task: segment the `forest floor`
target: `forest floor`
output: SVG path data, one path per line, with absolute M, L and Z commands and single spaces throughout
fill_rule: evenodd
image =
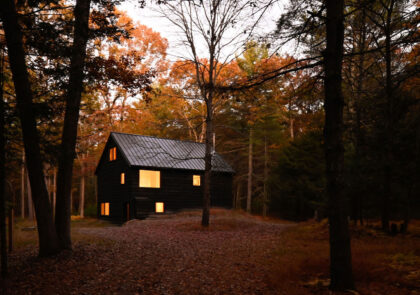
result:
M 186 212 L 162 218 L 129 222 L 122 226 L 115 226 L 93 219 L 73 220 L 73 252 L 65 252 L 51 258 L 37 258 L 36 231 L 32 230 L 28 221 L 17 223 L 15 236 L 16 244 L 9 261 L 10 275 L 8 279 L 1 282 L 2 294 L 280 294 L 333 294 L 328 291 L 328 227 L 326 222 L 306 222 L 297 224 L 273 219 L 264 219 L 237 212 L 219 209 L 212 211 L 211 224 L 207 230 L 200 227 L 200 211 Z M 420 221 L 415 221 L 410 226 L 408 234 L 391 237 L 370 226 L 352 228 L 353 267 L 357 290 L 346 294 L 390 295 L 394 294 L 420 295 Z

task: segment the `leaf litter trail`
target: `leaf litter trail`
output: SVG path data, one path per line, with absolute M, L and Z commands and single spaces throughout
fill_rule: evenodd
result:
M 233 218 L 228 212 L 211 217 L 211 225 L 209 229 L 202 229 L 200 225 L 200 216 L 176 215 L 170 218 L 129 222 L 121 227 L 91 228 L 79 228 L 78 233 L 103 242 L 99 243 L 82 243 L 76 246 L 73 254 L 57 260 L 59 267 L 55 268 L 55 273 L 50 270 L 40 278 L 36 287 L 32 289 L 32 294 L 45 294 L 45 288 L 50 288 L 52 293 L 63 294 L 278 294 L 278 292 L 270 287 L 268 276 L 270 269 L 272 254 L 281 242 L 282 231 L 293 225 L 260 221 L 253 218 L 237 215 Z M 20 287 L 31 288 L 30 283 L 22 286 L 18 283 L 10 293 L 15 293 Z M 49 280 L 48 273 L 60 280 Z M 51 287 L 49 283 L 55 282 L 60 288 Z M 47 267 L 42 261 L 38 267 Z

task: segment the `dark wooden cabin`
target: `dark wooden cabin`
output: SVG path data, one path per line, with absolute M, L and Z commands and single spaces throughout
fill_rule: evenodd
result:
M 205 145 L 201 143 L 168 139 L 131 134 L 112 132 L 108 139 L 96 170 L 98 190 L 98 201 L 97 208 L 99 217 L 115 222 L 123 222 L 136 218 L 141 219 L 153 214 L 163 214 L 184 209 L 201 208 L 202 204 L 204 173 L 204 159 Z M 212 161 L 211 206 L 232 208 L 232 180 L 234 172 L 231 167 L 218 153 L 214 153 Z

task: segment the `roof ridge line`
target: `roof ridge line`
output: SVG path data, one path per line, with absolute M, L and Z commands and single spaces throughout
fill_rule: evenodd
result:
M 156 136 L 148 135 L 144 135 L 131 133 L 119 132 L 115 131 L 111 131 L 110 134 L 114 133 L 126 135 L 138 136 L 142 137 L 146 137 L 160 139 L 173 141 L 186 142 L 194 143 L 199 144 L 205 144 L 205 143 L 193 141 L 194 140 L 185 140 L 177 139 L 165 138 Z

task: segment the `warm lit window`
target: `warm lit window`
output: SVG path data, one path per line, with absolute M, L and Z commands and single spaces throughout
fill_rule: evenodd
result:
M 201 184 L 201 176 L 199 175 L 193 175 L 193 186 L 200 186 Z
M 143 170 L 139 170 L 139 187 L 150 188 L 160 188 L 160 171 Z
M 114 148 L 110 148 L 109 153 L 109 157 L 110 161 L 116 160 L 116 147 L 112 147 Z
M 104 216 L 109 216 L 109 203 L 101 203 L 101 215 Z
M 125 184 L 125 173 L 121 173 L 121 182 L 120 180 L 121 184 Z
M 155 205 L 155 212 L 158 213 L 164 213 L 164 203 L 162 202 L 156 202 Z

